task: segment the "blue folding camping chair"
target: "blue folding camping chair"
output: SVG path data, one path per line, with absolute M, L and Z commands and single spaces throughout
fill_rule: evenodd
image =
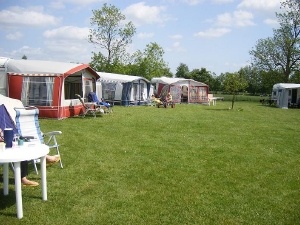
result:
M 99 101 L 98 97 L 97 97 L 96 93 L 92 92 L 91 91 L 88 95 L 88 101 L 91 102 L 96 103 L 97 107 L 104 110 L 105 113 L 112 113 L 113 111 L 112 106 L 108 103 L 102 100 L 103 101 Z

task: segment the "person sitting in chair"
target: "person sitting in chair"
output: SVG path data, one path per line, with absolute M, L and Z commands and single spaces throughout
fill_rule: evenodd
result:
M 152 94 L 151 99 L 154 103 L 158 104 L 162 104 L 161 100 L 158 98 L 156 98 L 154 94 Z
M 170 93 L 170 91 L 166 97 L 166 102 L 168 103 L 172 102 L 172 95 Z

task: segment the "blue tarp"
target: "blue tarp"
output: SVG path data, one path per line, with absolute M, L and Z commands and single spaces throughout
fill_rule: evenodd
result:
M 13 128 L 14 134 L 18 134 L 18 132 L 13 120 L 7 110 L 4 104 L 0 105 L 0 128 L 2 131 L 6 128 Z M 2 138 L 4 137 L 0 137 L 0 139 Z

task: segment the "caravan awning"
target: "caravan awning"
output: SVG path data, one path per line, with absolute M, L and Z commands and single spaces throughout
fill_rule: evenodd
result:
M 96 75 L 97 79 L 99 77 L 97 73 L 87 64 L 66 63 L 64 62 L 45 61 L 39 60 L 18 60 L 10 59 L 7 63 L 7 73 L 8 75 L 31 76 L 69 76 L 67 75 L 73 74 L 84 69 L 88 69 L 91 73 Z
M 293 89 L 300 88 L 300 84 L 290 83 L 277 83 L 279 84 L 275 84 L 273 87 L 273 91 L 279 90 L 282 89 Z
M 179 86 L 190 84 L 188 85 L 197 86 L 208 86 L 207 84 L 193 80 L 193 79 L 178 78 L 164 77 L 156 77 L 151 79 L 151 83 L 159 83 L 171 85 L 181 85 Z
M 150 83 L 147 79 L 142 77 L 129 75 L 124 75 L 111 73 L 97 72 L 97 74 L 101 77 L 97 80 L 101 82 L 112 83 L 124 83 L 133 82 L 137 80 L 143 80 L 148 83 Z

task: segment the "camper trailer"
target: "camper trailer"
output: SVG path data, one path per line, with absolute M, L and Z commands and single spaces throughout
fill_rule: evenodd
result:
M 140 105 L 144 104 L 147 100 L 153 93 L 153 88 L 149 81 L 143 77 L 126 75 L 110 73 L 98 72 L 98 74 L 100 77 L 97 82 L 97 90 L 101 89 L 99 87 L 101 83 L 101 87 L 102 93 L 97 92 L 98 97 L 101 96 L 104 100 L 109 102 L 118 103 L 123 106 L 134 105 Z
M 288 83 L 278 83 L 274 85 L 273 86 L 273 87 L 271 99 L 275 101 L 276 101 L 276 106 L 280 108 L 287 109 L 290 107 L 300 107 L 300 84 Z
M 207 84 L 200 82 L 195 81 L 191 79 L 179 78 L 161 77 L 151 78 L 151 81 L 152 85 L 153 83 L 155 96 L 158 97 L 164 98 L 167 94 L 169 91 L 173 98 L 173 102 L 180 103 L 207 103 L 208 101 L 208 94 L 209 88 Z
M 21 100 L 24 106 L 30 105 L 38 108 L 40 117 L 60 119 L 78 115 L 82 112 L 82 105 L 75 95 L 76 93 L 84 97 L 82 98 L 87 98 L 88 93 L 96 89 L 95 84 L 99 76 L 88 64 L 80 64 L 35 60 L 17 60 L 11 59 L 6 63 L 7 85 L 7 95 L 12 98 Z

